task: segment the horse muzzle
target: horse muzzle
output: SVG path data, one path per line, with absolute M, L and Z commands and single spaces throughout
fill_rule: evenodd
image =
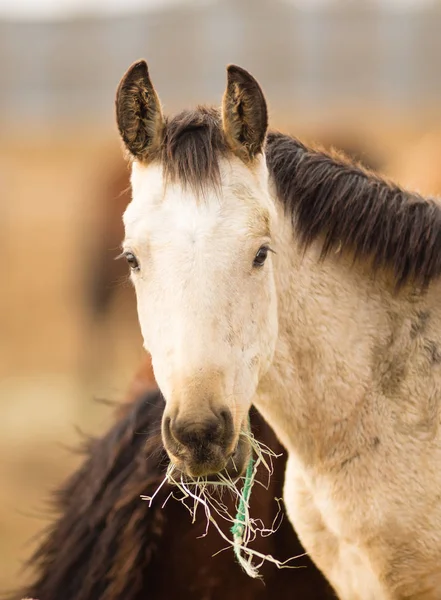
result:
M 249 443 L 243 436 L 239 436 L 239 441 L 234 445 L 235 436 L 232 417 L 229 410 L 222 410 L 217 414 L 213 413 L 198 421 L 191 419 L 174 419 L 165 415 L 162 424 L 162 432 L 165 449 L 176 468 L 189 477 L 213 476 L 223 471 L 229 476 L 234 479 L 241 476 L 245 470 L 249 453 Z

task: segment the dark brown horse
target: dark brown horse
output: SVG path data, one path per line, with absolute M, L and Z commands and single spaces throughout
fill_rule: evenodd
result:
M 326 600 L 334 597 L 323 577 L 307 557 L 298 558 L 293 564 L 303 568 L 279 570 L 269 562 L 262 569 L 264 582 L 249 578 L 236 563 L 232 550 L 228 549 L 213 557 L 225 545 L 219 534 L 210 527 L 207 537 L 199 538 L 205 532 L 205 520 L 201 512 L 195 524 L 191 524 L 190 515 L 180 503 L 172 499 L 162 506 L 171 489 L 164 485 L 151 507 L 139 496 L 152 494 L 163 480 L 168 461 L 161 442 L 160 425 L 163 409 L 163 400 L 159 392 L 155 391 L 144 395 L 134 403 L 126 404 L 117 422 L 103 438 L 90 440 L 84 448 L 84 462 L 55 495 L 55 505 L 58 516 L 29 564 L 38 572 L 33 583 L 14 599 L 26 596 L 43 600 L 180 600 L 190 599 L 205 600 L 286 598 L 304 600 Z M 282 495 L 285 460 L 284 456 L 275 460 L 275 469 L 268 491 L 258 485 L 254 486 L 251 501 L 251 513 L 270 525 L 278 509 L 274 498 Z M 252 547 L 283 560 L 304 551 L 285 516 L 276 534 L 256 541 Z M 252 427 L 256 436 L 278 453 L 284 452 L 273 433 L 256 411 L 252 411 Z M 140 387 L 149 373 L 146 364 L 138 375 Z M 225 502 L 235 511 L 230 498 L 224 497 Z

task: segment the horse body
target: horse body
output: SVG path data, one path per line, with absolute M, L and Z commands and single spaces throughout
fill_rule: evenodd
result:
M 306 547 L 343 598 L 438 598 L 441 588 L 440 541 L 434 533 L 441 523 L 439 460 L 441 448 L 439 432 L 441 385 L 438 349 L 440 341 L 441 315 L 438 300 L 440 284 L 435 280 L 425 292 L 417 284 L 405 285 L 397 295 L 393 277 L 387 272 L 374 272 L 369 264 L 354 264 L 353 256 L 335 251 L 320 262 L 322 239 L 306 250 L 297 244 L 286 222 L 277 246 L 288 250 L 274 257 L 279 304 L 279 342 L 272 367 L 254 401 L 290 452 L 285 497 L 288 511 Z
M 441 458 L 436 398 L 440 393 L 439 369 L 432 354 L 441 332 L 440 312 L 436 305 L 438 284 L 425 296 L 418 298 L 410 294 L 407 301 L 385 292 L 384 281 L 367 277 L 340 258 L 328 259 L 325 266 L 317 261 L 317 247 L 304 253 L 286 239 L 283 248 L 293 247 L 295 251 L 277 254 L 279 313 L 279 340 L 272 368 L 260 385 L 254 402 L 289 451 L 285 496 L 287 511 L 303 543 L 342 598 L 369 600 L 396 598 L 437 598 L 441 589 L 440 545 L 434 534 L 441 522 L 441 513 L 438 500 L 441 483 L 435 468 Z M 286 280 L 285 273 L 296 275 Z
M 126 147 L 134 160 L 132 172 L 133 199 L 124 216 L 126 235 L 124 251 L 131 265 L 145 347 L 152 354 L 154 372 L 167 403 L 163 421 L 163 436 L 167 452 L 178 468 L 192 475 L 231 469 L 231 460 L 239 471 L 245 467 L 247 454 L 242 435 L 251 402 L 258 407 L 289 453 L 284 497 L 288 513 L 307 550 L 343 600 L 437 600 L 441 587 L 441 503 L 439 411 L 441 394 L 440 310 L 435 299 L 439 296 L 441 211 L 437 203 L 405 192 L 341 158 L 310 150 L 293 138 L 267 132 L 266 105 L 259 84 L 244 70 L 231 66 L 221 113 L 201 108 L 166 121 L 143 61 L 131 67 L 121 82 L 117 97 L 118 124 Z

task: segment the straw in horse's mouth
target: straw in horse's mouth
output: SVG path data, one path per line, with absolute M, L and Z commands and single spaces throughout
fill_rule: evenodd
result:
M 200 477 L 194 478 L 184 475 L 170 462 L 165 478 L 152 496 L 140 496 L 151 505 L 156 495 L 166 482 L 170 484 L 175 488 L 168 496 L 163 505 L 171 498 L 178 500 L 188 509 L 194 523 L 198 508 L 202 506 L 206 519 L 205 536 L 211 523 L 228 545 L 234 549 L 238 561 L 247 574 L 254 578 L 260 577 L 259 570 L 265 561 L 270 561 L 280 568 L 284 567 L 295 568 L 287 563 L 297 557 L 293 557 L 283 562 L 277 560 L 270 555 L 265 555 L 248 547 L 258 536 L 267 536 L 275 532 L 280 525 L 282 516 L 280 503 L 281 499 L 275 499 L 279 505 L 279 509 L 273 522 L 270 527 L 266 527 L 260 519 L 253 519 L 250 514 L 249 507 L 249 496 L 254 483 L 260 484 L 268 490 L 270 478 L 273 472 L 272 459 L 279 457 L 269 447 L 255 439 L 251 432 L 241 432 L 250 446 L 252 455 L 256 458 L 249 457 L 249 461 L 246 476 L 239 476 L 233 480 L 226 468 L 214 477 Z M 236 500 L 236 515 L 230 515 L 226 506 L 218 495 L 212 492 L 229 490 Z M 216 517 L 229 522 L 233 535 L 232 539 L 227 536 L 216 521 Z M 264 484 L 256 479 L 257 471 L 262 464 L 268 474 L 268 482 Z M 239 488 L 238 484 L 241 479 L 244 485 Z M 177 497 L 175 489 L 180 491 L 181 495 Z

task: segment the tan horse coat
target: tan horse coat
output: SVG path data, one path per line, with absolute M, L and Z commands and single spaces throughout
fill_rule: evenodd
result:
M 133 65 L 121 82 L 117 97 L 118 126 L 133 163 L 133 201 L 125 213 L 126 237 L 124 252 L 131 266 L 145 346 L 151 352 L 156 378 L 167 401 L 162 433 L 169 456 L 189 475 L 227 467 L 234 451 L 244 466 L 246 452 L 236 453 L 250 402 L 254 402 L 289 452 L 284 496 L 288 514 L 308 552 L 343 600 L 439 600 L 441 596 L 441 438 L 439 429 L 441 393 L 441 309 L 439 304 L 441 265 L 441 210 L 438 204 L 402 190 L 339 158 L 311 150 L 293 138 L 267 132 L 266 104 L 258 83 L 243 69 L 230 66 L 222 113 L 205 109 L 183 112 L 172 120 L 164 119 L 144 61 Z M 179 416 L 185 427 L 172 429 Z M 262 264 L 255 262 L 266 248 Z M 178 436 L 185 428 L 192 436 Z

